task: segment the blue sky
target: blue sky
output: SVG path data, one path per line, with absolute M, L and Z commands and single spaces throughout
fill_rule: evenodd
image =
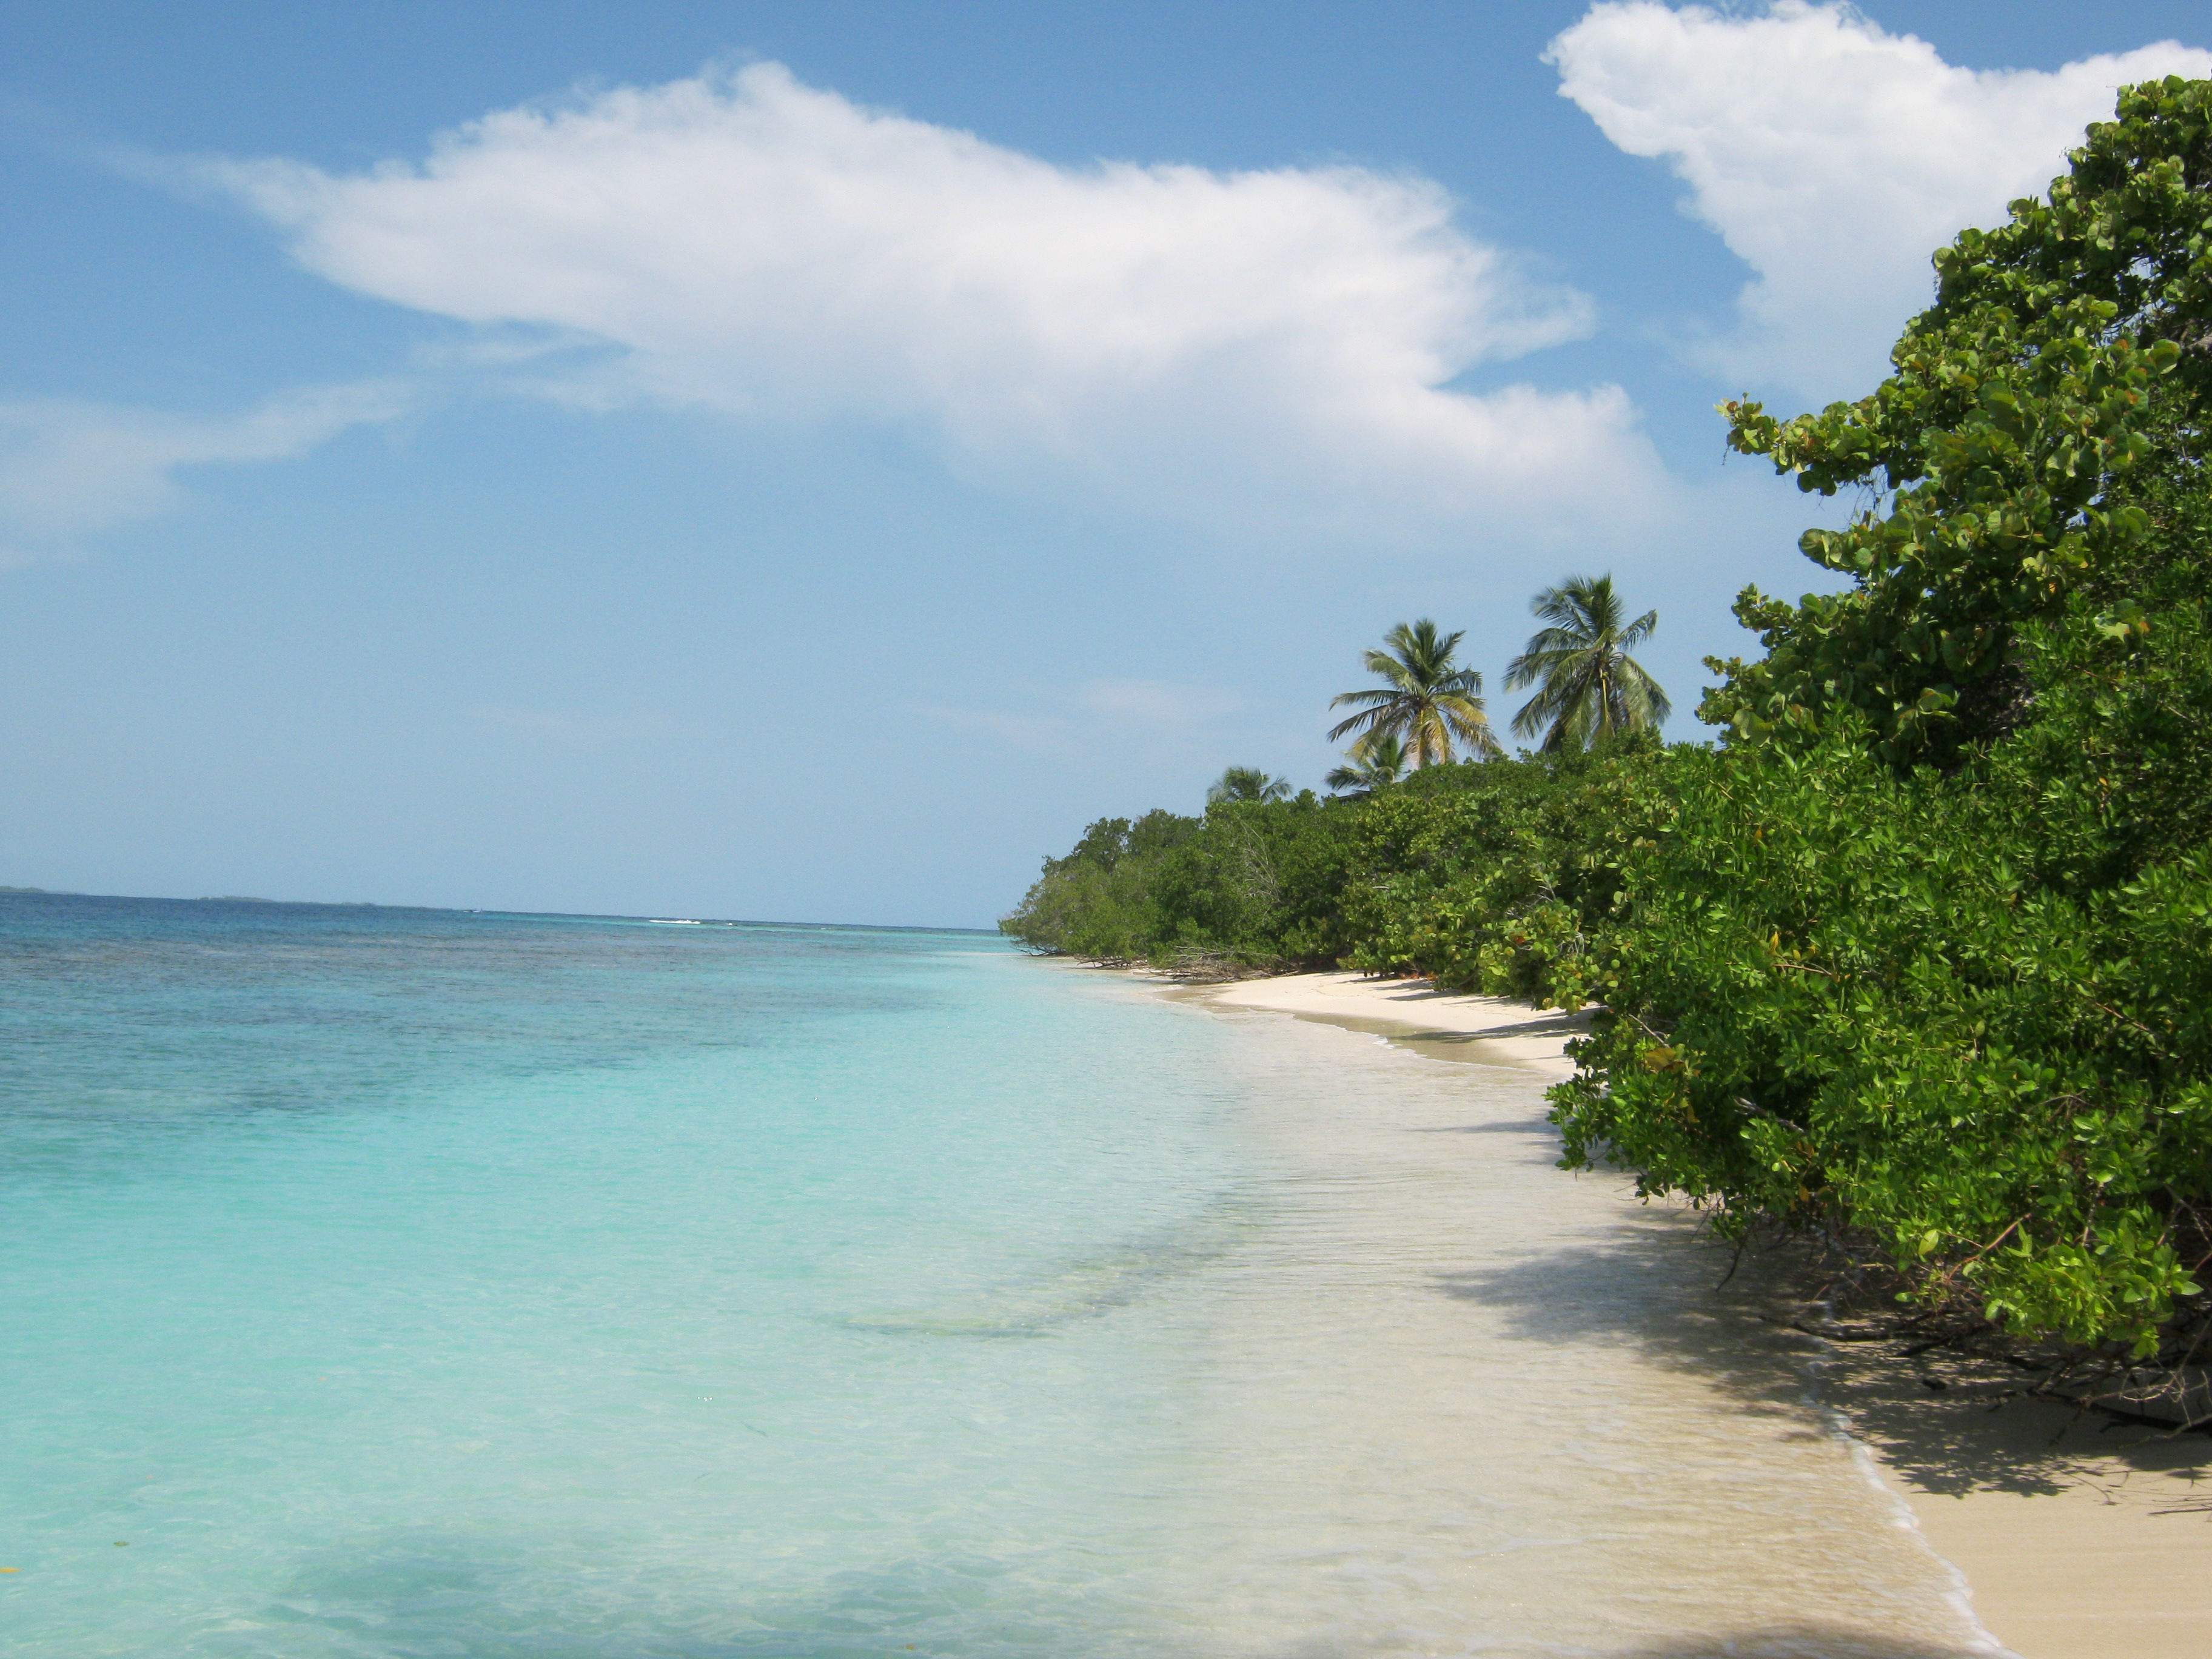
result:
M 1607 570 L 1662 623 L 1648 656 L 1692 737 L 1702 655 L 1744 648 L 1727 605 L 1746 581 L 1793 595 L 1813 582 L 1795 537 L 1835 511 L 1723 454 L 1715 401 L 1744 390 L 1790 410 L 1865 391 L 1927 285 L 1927 250 L 2045 179 L 2120 79 L 2212 70 L 2212 33 L 2198 5 L 1375 6 L 815 4 L 0 6 L 0 882 L 73 890 L 916 924 L 987 924 L 1093 817 L 1197 802 L 1227 763 L 1320 780 L 1329 695 L 1358 684 L 1360 649 L 1418 614 L 1462 629 L 1503 726 L 1502 665 L 1530 629 L 1528 596 L 1571 569 Z

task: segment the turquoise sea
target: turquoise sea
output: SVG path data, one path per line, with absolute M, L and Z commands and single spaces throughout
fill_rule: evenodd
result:
M 1176 1364 L 1103 1316 L 1233 1226 L 1238 1176 L 1205 1074 L 1209 1029 L 1070 984 L 981 935 L 14 895 L 0 899 L 0 1237 L 5 1242 L 0 1457 L 0 1650 L 159 1655 L 830 1653 L 953 1643 L 962 1650 L 1048 1651 L 1076 1623 L 1117 1620 L 1111 1570 L 1163 1483 Z
M 747 1656 L 1682 1655 L 1681 1631 L 1753 1629 L 1727 1651 L 1899 1656 L 1981 1650 L 1948 1574 L 1799 1398 L 1796 1362 L 1713 1335 L 1708 1264 L 1610 1182 L 1561 1176 L 1529 1074 L 1433 1060 L 1330 1028 L 1169 1006 L 1127 979 L 1030 961 L 988 935 L 360 908 L 0 895 L 0 1654 L 170 1659 L 746 1659 Z

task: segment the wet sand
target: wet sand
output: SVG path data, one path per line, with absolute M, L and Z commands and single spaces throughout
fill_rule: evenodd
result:
M 2051 1401 L 2019 1397 L 2020 1378 L 1991 1366 L 1838 1344 L 1823 1379 L 1823 1395 L 1845 1413 L 1891 1484 L 1906 1496 L 1930 1544 L 1966 1574 L 1980 1619 L 2024 1659 L 2201 1659 L 2212 1650 L 2212 1439 L 2122 1422 Z
M 2172 1435 L 2018 1395 L 2019 1379 L 1990 1366 L 1908 1355 L 1876 1345 L 1807 1344 L 1819 1398 L 1855 1436 L 1870 1475 L 1908 1504 L 1928 1547 L 1962 1574 L 1978 1621 L 2021 1659 L 2202 1659 L 2212 1646 L 2212 1437 Z M 1224 1010 L 1271 1011 L 1383 1036 L 1432 1058 L 1517 1066 L 1555 1079 L 1572 1073 L 1562 1048 L 1587 1021 L 1495 999 L 1440 994 L 1424 981 L 1371 980 L 1348 974 L 1307 974 L 1237 983 L 1195 994 L 1196 1000 Z M 1723 1350 L 1708 1344 L 1701 1363 L 1724 1367 Z M 1683 1656 L 1727 1650 L 1690 1640 Z

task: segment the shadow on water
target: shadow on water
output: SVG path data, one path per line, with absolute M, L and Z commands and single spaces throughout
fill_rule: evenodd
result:
M 543 1540 L 493 1544 L 480 1539 L 419 1534 L 369 1541 L 302 1565 L 237 1652 L 349 1651 L 438 1654 L 454 1659 L 860 1659 L 861 1656 L 998 1654 L 1067 1659 L 1238 1651 L 1235 1638 L 1190 1641 L 1192 1627 L 1159 1616 L 1131 1586 L 1065 1584 L 1040 1596 L 1030 1574 L 1007 1563 L 951 1557 L 905 1559 L 829 1575 L 803 1588 L 753 1583 L 744 1548 L 702 1541 L 680 1585 L 622 1568 L 566 1571 L 546 1558 Z M 1590 1659 L 1968 1659 L 1987 1650 L 1918 1643 L 1834 1626 L 1793 1624 L 1671 1637 L 1584 1651 Z M 1402 1631 L 1363 1639 L 1336 1631 L 1273 1649 L 1273 1659 L 1356 1659 L 1360 1653 L 1403 1653 Z
M 448 1659 L 859 1659 L 860 1656 L 1003 1654 L 1078 1659 L 1086 1653 L 1133 1655 L 1154 1650 L 1142 1635 L 1151 1622 L 1136 1600 L 1091 1584 L 1041 1597 L 1017 1563 L 947 1555 L 889 1560 L 873 1567 L 825 1573 L 803 1583 L 763 1582 L 758 1540 L 695 1538 L 684 1541 L 680 1563 L 624 1559 L 622 1541 L 592 1552 L 568 1539 L 495 1540 L 452 1534 L 421 1533 L 368 1540 L 304 1562 L 231 1653 L 259 1656 L 308 1652 L 443 1655 Z

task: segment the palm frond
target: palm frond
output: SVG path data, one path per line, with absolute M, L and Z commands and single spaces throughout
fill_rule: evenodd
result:
M 1288 780 L 1270 776 L 1261 768 L 1230 766 L 1207 790 L 1208 803 L 1240 802 L 1274 803 L 1288 799 L 1291 792 Z
M 1332 699 L 1331 707 L 1350 704 L 1379 704 L 1391 701 L 1397 694 L 1389 688 L 1371 688 L 1340 694 Z
M 1512 730 L 1523 738 L 1542 735 L 1541 747 L 1548 751 L 1588 745 L 1604 735 L 1655 728 L 1671 714 L 1671 705 L 1655 681 L 1627 653 L 1650 635 L 1658 623 L 1656 610 L 1624 624 L 1625 608 L 1608 574 L 1595 577 L 1575 575 L 1539 592 L 1530 602 L 1533 614 L 1553 625 L 1539 630 L 1508 665 L 1504 682 L 1509 689 L 1537 688 L 1536 694 L 1513 716 Z
M 1643 716 L 1636 724 L 1655 726 L 1663 723 L 1672 714 L 1671 702 L 1658 684 L 1633 659 L 1624 659 L 1621 667 L 1621 681 L 1624 695 L 1634 701 L 1632 706 L 1639 709 Z
M 1402 759 L 1416 768 L 1453 760 L 1455 737 L 1485 757 L 1499 751 L 1482 711 L 1480 672 L 1455 664 L 1452 658 L 1465 633 L 1442 634 L 1431 618 L 1395 625 L 1385 636 L 1383 647 L 1364 652 L 1363 665 L 1384 685 L 1339 695 L 1330 707 L 1352 705 L 1361 709 L 1329 729 L 1332 742 L 1358 732 L 1348 753 L 1356 764 L 1366 764 L 1382 756 L 1385 741 L 1398 746 Z
M 1390 705 L 1384 705 L 1370 708 L 1351 716 L 1331 727 L 1327 733 L 1328 741 L 1335 742 L 1352 732 L 1370 731 L 1388 718 L 1390 713 Z

